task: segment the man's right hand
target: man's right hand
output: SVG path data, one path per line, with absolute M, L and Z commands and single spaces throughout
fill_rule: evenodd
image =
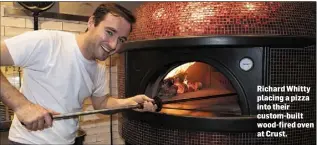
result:
M 56 115 L 60 114 L 51 110 L 47 109 L 44 108 L 39 105 L 31 103 L 29 103 L 18 107 L 15 111 L 17 117 L 22 124 L 29 130 L 33 131 L 42 130 L 46 128 L 51 127 L 53 123 L 53 120 L 51 115 Z

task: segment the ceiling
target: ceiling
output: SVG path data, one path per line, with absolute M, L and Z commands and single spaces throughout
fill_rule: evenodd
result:
M 53 12 L 69 14 L 77 15 L 90 16 L 98 6 L 102 3 L 110 3 L 108 2 L 55 2 L 54 6 L 49 10 L 47 11 L 49 12 Z M 114 2 L 123 6 L 133 12 L 134 12 L 137 7 L 141 4 L 145 2 L 130 2 L 124 1 L 126 2 L 122 2 L 118 1 L 120 2 Z M 16 7 L 22 8 L 16 1 L 14 4 L 15 8 Z

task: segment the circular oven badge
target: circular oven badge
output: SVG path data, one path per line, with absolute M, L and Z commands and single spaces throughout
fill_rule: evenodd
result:
M 246 57 L 240 60 L 240 68 L 245 71 L 248 71 L 252 69 L 253 67 L 253 61 L 249 58 Z

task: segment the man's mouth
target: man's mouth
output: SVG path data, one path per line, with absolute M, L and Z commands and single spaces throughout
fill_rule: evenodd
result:
M 102 45 L 101 46 L 105 51 L 109 53 L 109 55 L 111 55 L 115 53 L 115 50 L 113 49 L 109 49 L 109 48 Z
M 106 52 L 111 53 L 109 52 L 112 50 L 108 49 L 109 48 L 102 45 L 101 46 Z

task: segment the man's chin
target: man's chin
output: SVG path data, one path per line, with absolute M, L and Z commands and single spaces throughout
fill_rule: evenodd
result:
M 97 58 L 99 61 L 104 61 L 108 58 L 108 54 L 107 56 L 104 56 Z

